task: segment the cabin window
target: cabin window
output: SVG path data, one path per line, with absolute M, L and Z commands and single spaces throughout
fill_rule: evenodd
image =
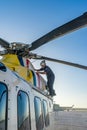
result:
M 24 91 L 20 91 L 19 90 L 17 99 L 18 107 L 18 130 L 30 130 L 31 129 L 30 120 L 30 111 L 29 98 L 27 94 L 28 93 L 22 92 Z
M 36 129 L 39 130 L 43 130 L 44 124 L 43 117 L 42 108 L 42 104 L 40 98 L 36 97 L 34 99 L 35 113 L 36 125 Z
M 2 83 L 0 83 L 0 130 L 7 130 L 7 87 Z
M 49 117 L 48 106 L 47 101 L 43 100 L 43 105 L 44 117 L 45 125 L 46 127 L 49 126 Z

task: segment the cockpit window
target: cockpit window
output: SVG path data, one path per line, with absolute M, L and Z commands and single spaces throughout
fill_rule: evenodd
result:
M 0 83 L 0 130 L 7 130 L 7 87 L 2 83 Z

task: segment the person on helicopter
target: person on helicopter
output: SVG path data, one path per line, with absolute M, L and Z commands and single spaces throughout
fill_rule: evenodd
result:
M 38 73 L 42 74 L 46 74 L 47 79 L 47 83 L 46 90 L 48 87 L 49 91 L 49 95 L 52 96 L 56 95 L 55 92 L 54 88 L 53 90 L 54 79 L 55 81 L 55 76 L 53 72 L 49 66 L 47 66 L 45 60 L 43 60 L 43 62 L 42 60 L 40 64 L 41 68 L 39 69 L 35 69 Z

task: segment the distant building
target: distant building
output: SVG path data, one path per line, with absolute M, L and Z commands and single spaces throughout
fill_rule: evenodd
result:
M 59 104 L 54 104 L 53 106 L 53 110 L 56 111 L 63 111 L 61 107 L 60 108 Z
M 70 106 L 71 107 L 67 106 L 61 106 L 58 104 L 54 104 L 53 106 L 53 110 L 56 111 L 69 111 L 73 110 L 74 105 Z

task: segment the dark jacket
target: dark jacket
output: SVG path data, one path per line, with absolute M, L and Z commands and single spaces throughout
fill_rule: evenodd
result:
M 42 71 L 46 72 L 47 78 L 48 80 L 52 78 L 53 80 L 55 77 L 55 76 L 53 72 L 50 68 L 51 67 L 46 66 L 45 67 L 38 70 L 38 71 Z

